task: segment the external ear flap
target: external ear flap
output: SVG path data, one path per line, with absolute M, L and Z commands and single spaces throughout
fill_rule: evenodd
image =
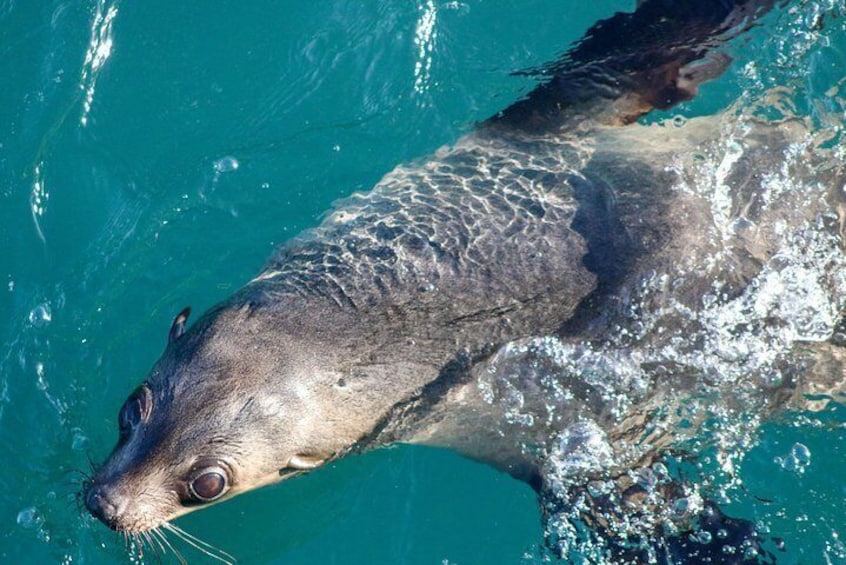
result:
M 307 455 L 293 455 L 287 464 L 287 468 L 304 471 L 314 469 L 318 467 L 324 463 L 324 459 Z
M 168 338 L 168 344 L 172 343 L 184 334 L 187 320 L 190 315 L 191 311 L 190 307 L 186 307 L 175 317 L 170 330 Z

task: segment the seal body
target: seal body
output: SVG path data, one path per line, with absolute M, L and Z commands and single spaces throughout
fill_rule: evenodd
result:
M 340 202 L 321 224 L 282 247 L 259 276 L 173 341 L 144 384 L 151 404 L 97 475 L 102 485 L 117 481 L 133 501 L 158 488 L 154 512 L 138 504 L 139 516 L 170 517 L 191 510 L 189 483 L 211 461 L 228 461 L 227 496 L 279 480 L 281 473 L 301 471 L 298 461 L 324 462 L 353 450 L 360 451 L 399 440 L 450 446 L 538 485 L 542 482 L 543 462 L 524 453 L 530 435 L 546 450 L 574 420 L 564 417 L 486 442 L 476 434 L 500 428 L 485 423 L 505 421 L 503 405 L 492 406 L 479 386 L 496 366 L 496 347 L 536 335 L 557 335 L 566 342 L 590 343 L 635 321 L 628 308 L 647 303 L 659 316 L 660 333 L 642 331 L 628 348 L 646 350 L 697 325 L 688 313 L 701 308 L 702 294 L 738 295 L 782 245 L 769 226 L 794 225 L 841 207 L 836 189 L 823 189 L 811 199 L 805 194 L 764 195 L 756 170 L 773 162 L 805 131 L 801 124 L 760 125 L 757 134 L 748 136 L 750 149 L 715 190 L 730 190 L 727 223 L 742 220 L 740 228 L 721 233 L 709 190 L 697 195 L 680 188 L 696 171 L 683 165 L 699 149 L 720 143 L 719 127 L 706 118 L 682 128 L 598 128 L 580 139 L 516 133 L 513 138 L 476 133 L 424 162 L 394 170 L 370 192 Z M 609 383 L 615 394 L 596 392 L 580 397 L 579 408 L 601 417 L 596 425 L 619 438 L 636 431 L 628 419 L 685 386 L 664 387 L 658 369 L 637 381 Z M 540 403 L 536 415 L 548 410 L 549 395 L 530 378 L 512 384 L 517 392 Z M 829 181 L 840 172 L 815 161 L 804 174 Z M 675 274 L 674 284 L 658 291 L 644 281 L 659 280 L 661 274 Z M 833 239 L 839 238 L 837 215 L 828 220 Z M 117 525 L 122 529 L 155 527 L 155 522 Z M 611 411 L 610 398 L 625 398 L 625 405 Z M 706 258 L 715 258 L 711 269 L 700 268 Z
M 282 246 L 256 278 L 185 330 L 186 313 L 177 317 L 166 352 L 121 410 L 119 444 L 85 488 L 85 505 L 113 529 L 134 534 L 152 531 L 185 512 L 320 466 L 335 458 L 399 441 L 441 445 L 490 463 L 565 504 L 572 481 L 587 480 L 602 468 L 624 471 L 674 443 L 674 434 L 662 412 L 709 387 L 732 389 L 736 375 L 719 363 L 745 358 L 735 373 L 765 372 L 777 366 L 779 358 L 755 357 L 753 343 L 777 345 L 785 356 L 801 335 L 766 333 L 766 317 L 726 329 L 709 319 L 710 306 L 754 294 L 797 228 L 819 234 L 820 282 L 832 314 L 818 335 L 830 334 L 842 308 L 842 233 L 842 172 L 810 140 L 802 122 L 765 123 L 725 117 L 695 120 L 680 128 L 626 125 L 651 108 L 693 96 L 697 84 L 725 67 L 725 59 L 701 60 L 773 3 L 737 0 L 702 11 L 699 3 L 677 3 L 669 17 L 654 0 L 619 20 L 651 29 L 626 50 L 603 50 L 596 37 L 619 28 L 608 23 L 571 53 L 568 67 L 555 67 L 553 80 L 433 157 L 394 169 L 369 192 L 341 200 L 321 224 Z M 755 397 L 763 408 L 780 406 L 802 386 L 797 378 L 783 379 Z M 780 191 L 762 172 L 778 170 L 789 153 L 804 190 Z M 707 171 L 697 154 L 726 151 L 725 167 Z M 735 153 L 726 145 L 727 129 L 743 128 L 745 148 Z M 747 351 L 726 352 L 722 345 L 740 336 Z

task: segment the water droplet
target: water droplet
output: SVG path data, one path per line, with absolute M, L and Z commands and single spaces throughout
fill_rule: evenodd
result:
M 52 315 L 48 302 L 35 307 L 29 314 L 28 319 L 30 323 L 33 326 L 38 328 L 43 327 L 50 323 Z
M 231 156 L 225 156 L 218 160 L 214 164 L 214 168 L 217 173 L 226 173 L 234 171 L 238 169 L 240 165 L 238 161 L 235 157 Z

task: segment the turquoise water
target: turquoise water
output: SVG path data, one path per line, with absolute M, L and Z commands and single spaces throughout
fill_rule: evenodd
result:
M 6 468 L 0 475 L 0 560 L 7 562 L 121 563 L 130 559 L 121 538 L 78 510 L 75 495 L 89 460 L 102 461 L 115 442 L 117 410 L 163 349 L 170 320 L 187 303 L 200 313 L 254 276 L 275 245 L 316 222 L 334 199 L 369 187 L 394 166 L 449 143 L 532 87 L 530 79 L 509 74 L 551 60 L 596 20 L 633 5 L 633 1 L 506 1 L 237 2 L 187 7 L 171 2 L 18 2 L 0 0 L 0 174 L 0 347 L 0 443 Z M 180 526 L 249 563 L 526 563 L 542 560 L 542 528 L 532 489 L 486 467 L 434 449 L 400 447 L 345 460 L 296 481 L 254 492 L 178 520 Z M 742 463 L 743 484 L 723 506 L 731 514 L 749 519 L 785 542 L 782 563 L 846 563 L 843 468 L 846 464 L 846 410 L 835 403 L 822 413 L 788 415 L 766 425 Z M 846 31 L 838 2 L 794 2 L 770 17 L 736 51 L 732 69 L 693 102 L 671 112 L 689 115 L 718 111 L 742 96 L 750 100 L 771 87 L 790 88 L 790 102 L 824 129 L 842 125 L 843 107 L 830 92 L 846 75 Z M 782 464 L 797 442 L 809 448 L 810 464 L 798 470 Z M 190 548 L 179 546 L 191 563 L 203 559 Z

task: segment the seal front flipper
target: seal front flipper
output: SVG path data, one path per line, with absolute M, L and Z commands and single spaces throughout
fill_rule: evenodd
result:
M 695 96 L 700 84 L 721 74 L 730 59 L 716 49 L 753 25 L 754 21 L 772 8 L 777 0 L 718 0 L 712 1 L 684 0 L 643 0 L 633 13 L 619 13 L 594 25 L 580 41 L 557 62 L 523 74 L 552 78 L 535 88 L 524 98 L 485 122 L 482 126 L 498 130 L 503 127 L 541 134 L 568 128 L 582 121 L 612 125 L 631 123 L 654 108 L 665 109 Z

